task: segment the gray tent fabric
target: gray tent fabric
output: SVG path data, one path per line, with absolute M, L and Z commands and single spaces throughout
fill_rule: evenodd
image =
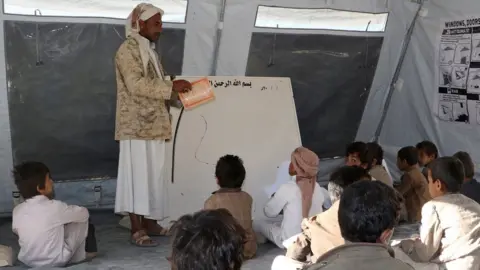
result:
M 353 93 L 336 98 L 336 102 L 329 102 L 325 96 L 319 98 L 330 111 L 312 110 L 309 118 L 297 107 L 301 121 L 302 139 L 322 157 L 341 156 L 345 144 L 354 139 L 368 141 L 374 139 L 377 127 L 381 125 L 378 140 L 384 148 L 386 160 L 395 178 L 395 156 L 399 148 L 427 139 L 436 143 L 442 155 L 449 155 L 460 150 L 470 151 L 475 161 L 480 159 L 475 147 L 480 139 L 477 125 L 440 121 L 434 110 L 438 93 L 437 77 L 438 41 L 446 21 L 464 20 L 479 17 L 480 2 L 468 0 L 429 0 L 425 2 L 415 25 L 403 61 L 400 61 L 406 35 L 422 1 L 365 0 L 361 2 L 349 0 L 311 1 L 269 0 L 189 1 L 180 5 L 171 6 L 164 0 L 158 0 L 173 20 L 165 23 L 166 48 L 161 49 L 169 72 L 189 76 L 202 76 L 214 73 L 219 76 L 270 75 L 294 72 L 284 68 L 271 73 L 265 66 L 255 66 L 254 62 L 265 64 L 263 52 L 270 54 L 272 36 L 277 35 L 277 52 L 293 50 L 305 36 L 325 37 L 319 41 L 353 40 L 352 49 L 364 57 L 365 39 L 369 38 L 369 64 L 375 63 L 376 70 L 368 70 L 357 76 L 349 69 L 350 76 L 344 82 Z M 118 150 L 114 141 L 107 141 L 112 135 L 113 89 L 106 86 L 112 83 L 112 55 L 107 53 L 120 44 L 124 20 L 120 19 L 129 7 L 124 0 L 118 2 L 117 16 L 105 11 L 105 16 L 115 19 L 82 17 L 86 10 L 78 10 L 78 16 L 64 17 L 56 11 L 44 6 L 42 11 L 49 16 L 33 16 L 34 8 L 26 5 L 20 15 L 14 14 L 19 2 L 6 1 L 9 12 L 0 18 L 0 49 L 5 50 L 0 56 L 0 79 L 4 82 L 0 94 L 0 213 L 8 214 L 12 208 L 12 193 L 15 189 L 11 177 L 13 163 L 23 160 L 44 157 L 58 174 L 56 178 L 68 181 L 57 185 L 68 194 L 64 199 L 71 203 L 106 207 L 111 206 L 115 194 L 116 154 Z M 365 14 L 389 12 L 385 32 L 343 31 L 329 29 L 271 28 L 255 27 L 259 6 L 286 7 L 284 14 L 273 14 L 266 20 L 284 20 L 294 13 L 289 9 L 322 9 L 358 12 Z M 79 124 L 90 123 L 92 130 L 82 129 L 69 122 L 51 122 L 65 106 L 62 102 L 74 102 L 69 115 L 88 103 L 78 96 L 80 92 L 88 93 L 97 97 L 92 104 L 99 119 L 88 121 L 93 116 L 85 112 Z M 341 165 L 342 159 L 320 162 L 320 174 L 323 180 L 337 166 Z M 297 93 L 303 92 L 301 82 L 316 83 L 315 79 L 301 77 L 300 71 L 291 76 L 301 78 L 294 83 Z M 37 23 L 40 34 L 45 40 L 38 55 L 35 40 Z M 92 79 L 79 82 L 68 73 L 83 73 Z M 336 96 L 332 89 L 343 86 L 331 78 L 330 90 L 324 94 Z M 93 190 L 100 185 L 103 198 L 96 204 Z M 64 131 L 46 137 L 47 129 L 56 129 L 65 125 Z M 400 62 L 398 81 L 403 82 L 392 89 L 392 82 L 396 81 L 395 70 Z M 61 85 L 71 90 L 76 95 L 66 96 L 60 89 Z M 333 126 L 331 122 L 347 121 L 348 127 Z M 331 126 L 333 131 L 325 138 L 319 136 Z M 55 69 L 48 69 L 54 58 L 59 65 Z M 114 179 L 81 180 L 90 177 L 107 177 Z M 361 86 L 368 89 L 365 96 L 359 97 Z M 43 134 L 44 140 L 35 140 L 34 133 Z M 319 57 L 317 61 L 329 62 L 329 57 Z M 350 105 L 356 100 L 344 101 L 359 96 L 356 106 Z M 61 160 L 61 155 L 72 159 L 70 163 Z M 35 65 L 39 59 L 44 62 L 43 68 Z M 47 99 L 49 92 L 60 99 Z M 84 173 L 87 167 L 92 170 L 90 176 Z M 382 125 L 384 107 L 388 107 Z M 88 68 L 75 70 L 75 65 Z M 354 60 L 352 66 L 362 62 Z M 71 144 L 75 137 L 78 144 Z M 104 52 L 97 55 L 91 51 Z M 99 8 L 99 4 L 88 8 Z M 58 109 L 44 112 L 53 107 Z M 220 28 L 222 35 L 216 35 Z M 57 32 L 47 32 L 56 28 Z
M 480 158 L 476 145 L 480 138 L 477 126 L 461 123 L 443 122 L 435 114 L 435 95 L 437 87 L 436 73 L 438 53 L 438 41 L 446 21 L 460 20 L 478 17 L 478 10 L 480 3 L 472 1 L 425 1 L 422 14 L 418 19 L 398 78 L 403 81 L 403 88 L 393 90 L 392 98 L 379 139 L 380 144 L 384 147 L 388 164 L 394 168 L 396 153 L 402 146 L 413 145 L 423 140 L 431 140 L 438 146 L 441 155 L 451 155 L 458 151 L 468 151 L 477 165 Z M 373 137 L 372 128 L 379 123 L 374 120 L 379 119 L 378 111 L 373 107 L 384 97 L 376 97 L 370 96 L 357 137 L 357 139 L 368 140 Z M 413 16 L 416 7 L 412 4 L 406 12 Z M 398 172 L 393 173 L 398 177 Z M 371 119 L 367 123 L 366 119 Z
M 398 81 L 402 65 L 404 61 L 408 47 L 410 43 L 411 39 L 415 26 L 417 20 L 423 7 L 424 2 L 421 1 L 415 16 L 410 24 L 404 40 L 399 61 L 397 64 L 393 77 L 388 89 L 385 104 L 383 109 L 381 118 L 375 131 L 374 141 L 377 142 L 383 127 L 389 107 L 393 94 L 394 88 L 399 85 L 399 81 Z
M 354 140 L 370 89 L 380 54 L 383 40 L 381 37 L 358 37 L 344 36 L 253 33 L 246 72 L 246 76 L 281 77 L 291 77 L 302 143 L 306 147 L 317 153 L 320 158 L 331 158 L 344 155 L 345 144 Z
M 114 58 L 113 54 L 125 38 L 121 26 L 98 24 L 61 24 L 57 23 L 41 24 L 36 32 L 38 24 L 27 22 L 10 22 L 5 22 L 5 38 L 8 42 L 6 48 L 7 78 L 9 82 L 9 109 L 13 156 L 15 163 L 31 160 L 41 160 L 48 165 L 53 172 L 52 176 L 55 181 L 86 179 L 116 178 L 118 169 L 118 144 L 114 139 L 116 100 L 116 88 Z M 183 30 L 166 29 L 163 33 L 158 49 L 165 56 L 163 60 L 166 71 L 173 75 L 181 74 L 185 34 Z M 42 64 L 36 64 L 39 58 Z M 41 49 L 37 53 L 38 45 Z

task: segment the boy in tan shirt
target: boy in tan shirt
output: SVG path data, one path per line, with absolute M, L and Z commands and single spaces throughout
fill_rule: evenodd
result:
M 374 180 L 380 181 L 389 186 L 393 188 L 393 182 L 390 175 L 386 169 L 382 164 L 384 153 L 382 148 L 379 144 L 375 142 L 365 144 L 367 145 L 366 157 L 368 164 L 369 162 L 367 169 L 369 169 L 369 173 Z
M 421 221 L 421 211 L 424 204 L 430 200 L 430 196 L 427 185 L 427 182 L 418 165 L 418 153 L 416 148 L 412 146 L 408 146 L 399 150 L 397 157 L 397 168 L 403 172 L 400 185 L 395 187 L 400 194 L 404 197 L 406 210 L 408 215 L 408 222 L 415 223 Z
M 225 155 L 219 159 L 216 165 L 215 173 L 218 185 L 220 188 L 209 197 L 205 203 L 204 208 L 206 210 L 211 210 L 224 208 L 228 210 L 246 232 L 246 241 L 244 247 L 244 259 L 248 260 L 255 256 L 257 248 L 255 234 L 252 228 L 252 209 L 253 201 L 252 197 L 241 189 L 246 175 L 246 172 L 242 161 L 238 156 L 230 155 Z

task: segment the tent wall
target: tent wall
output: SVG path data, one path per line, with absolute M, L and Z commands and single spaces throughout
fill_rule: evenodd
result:
M 389 22 L 387 26 L 384 44 L 375 77 L 365 109 L 357 135 L 357 140 L 369 141 L 374 138 L 374 134 L 381 117 L 385 100 L 388 94 L 387 91 L 399 60 L 401 48 L 409 25 L 413 19 L 418 5 L 409 1 L 389 1 Z
M 120 19 L 3 15 L 1 17 L 0 36 L 0 143 L 0 213 L 8 213 L 13 209 L 12 193 L 15 189 L 11 173 L 14 160 L 34 160 L 45 161 L 51 167 L 53 177 L 63 181 L 56 183 L 56 192 L 59 198 L 71 203 L 93 207 L 112 207 L 115 196 L 115 183 L 117 158 L 112 158 L 111 154 L 116 152 L 116 144 L 113 140 L 114 104 L 109 104 L 115 97 L 115 84 L 113 70 L 102 71 L 113 68 L 113 54 L 109 57 L 107 53 L 114 53 L 123 38 L 125 21 Z M 184 40 L 199 38 L 195 36 L 185 37 L 187 30 L 187 24 L 175 23 L 165 23 L 165 36 L 170 40 L 184 36 L 170 45 L 163 46 L 166 52 L 178 51 L 165 59 L 164 65 L 172 67 L 171 74 L 190 73 L 199 72 L 191 67 L 203 68 L 201 63 L 195 63 L 193 57 L 188 58 L 184 57 Z M 88 101 L 82 98 L 81 91 L 87 92 L 84 97 L 90 96 L 92 111 L 105 110 L 99 117 L 88 120 L 73 119 L 69 122 L 60 123 L 52 120 L 62 118 L 70 109 L 72 115 L 88 116 Z M 191 23 L 191 26 L 208 28 L 208 21 L 212 21 L 210 28 L 215 27 L 216 21 L 209 9 L 198 4 L 196 13 L 191 12 L 186 14 L 198 16 L 187 20 L 198 19 L 203 25 Z M 35 134 L 44 139 L 49 126 L 40 126 L 37 122 L 49 123 L 55 123 L 58 134 L 51 136 L 48 141 L 28 142 Z M 37 22 L 42 39 L 40 51 L 45 65 L 36 67 L 36 44 L 35 39 Z M 82 131 L 82 126 L 94 124 L 103 124 L 108 127 L 92 129 L 97 131 L 106 130 L 97 135 Z M 92 153 L 98 151 L 97 159 L 92 159 L 77 151 L 72 151 L 76 148 Z M 72 145 L 77 135 L 80 142 L 89 137 L 93 138 L 88 145 Z M 97 198 L 94 192 L 95 188 L 101 188 L 101 199 Z M 81 75 L 77 81 L 70 75 L 74 72 Z M 89 171 L 89 175 L 82 179 L 81 174 Z M 75 114 L 80 108 L 82 102 L 82 113 Z M 62 93 L 66 88 L 71 94 Z M 67 171 L 63 171 L 62 167 L 68 167 Z M 75 172 L 76 165 L 80 170 Z M 195 40 L 191 43 L 201 43 Z M 12 135 L 16 138 L 13 142 Z
M 418 19 L 406 57 L 399 77 L 403 82 L 403 88 L 395 90 L 380 137 L 379 142 L 384 146 L 389 164 L 393 165 L 399 148 L 408 145 L 414 145 L 420 141 L 428 139 L 437 144 L 441 155 L 451 155 L 458 151 L 466 151 L 470 153 L 474 162 L 480 160 L 480 152 L 475 150 L 480 140 L 480 134 L 476 125 L 440 121 L 434 114 L 433 109 L 438 86 L 435 74 L 438 65 L 436 62 L 440 37 L 445 22 L 480 17 L 480 2 L 465 0 L 454 1 L 442 0 L 425 1 L 424 8 L 426 16 Z M 380 106 L 380 104 L 372 94 L 371 96 L 372 107 L 364 114 L 364 121 L 358 135 L 359 139 L 369 139 L 375 130 L 376 122 L 367 119 L 376 119 L 380 117 L 374 112 L 374 105 Z M 411 16 L 416 9 L 406 5 L 402 12 Z
M 4 27 L 5 31 L 6 48 L 7 79 L 9 83 L 9 109 L 13 155 L 15 161 L 41 160 L 47 164 L 52 171 L 52 178 L 57 181 L 74 180 L 89 178 L 116 178 L 118 167 L 118 143 L 110 138 L 114 136 L 116 97 L 115 87 L 111 84 L 115 81 L 115 66 L 111 52 L 116 50 L 125 39 L 122 26 L 103 24 L 57 23 L 45 23 L 39 24 L 31 22 L 5 21 Z M 165 29 L 161 42 L 157 47 L 167 74 L 178 74 L 182 73 L 185 29 Z M 39 37 L 33 38 L 36 34 L 37 26 Z M 40 47 L 38 53 L 36 44 Z
M 389 12 L 386 1 L 364 1 L 361 6 L 351 1 L 297 1 L 275 1 L 272 5 L 272 1 L 228 1 L 219 53 L 218 74 L 222 75 L 245 74 L 249 76 L 291 76 L 303 145 L 313 150 L 322 158 L 330 158 L 343 155 L 345 142 L 354 140 L 378 60 L 385 33 L 358 31 L 360 32 L 313 29 L 260 28 L 255 26 L 256 19 L 260 18 L 258 7 L 274 6 L 298 9 L 329 9 L 371 13 Z M 332 29 L 339 25 L 332 22 Z M 250 23 L 237 24 L 242 20 Z M 340 56 L 333 56 L 328 53 L 336 53 Z M 285 16 L 290 16 L 286 10 Z
M 379 38 L 384 39 L 381 51 L 367 104 L 358 134 L 359 139 L 372 137 L 376 124 L 370 124 L 378 119 L 385 96 L 385 92 L 395 68 L 404 34 L 416 6 L 409 1 L 370 0 L 361 2 L 348 0 L 329 0 L 319 1 L 301 0 L 297 1 L 279 0 L 274 1 L 260 0 L 245 1 L 237 0 L 226 1 L 224 23 L 219 23 L 223 0 L 198 0 L 188 2 L 188 10 L 185 24 L 175 24 L 167 23 L 163 26 L 168 29 L 185 29 L 185 35 L 182 71 L 182 75 L 209 75 L 213 72 L 217 75 L 246 75 L 253 33 L 272 33 L 294 35 L 316 35 L 351 36 L 359 38 L 368 37 L 373 41 Z M 374 13 L 390 12 L 385 33 L 295 29 L 268 29 L 254 28 L 258 5 L 297 8 L 323 8 Z M 14 131 L 10 120 L 8 104 L 8 87 L 10 83 L 7 77 L 5 53 L 5 49 L 9 41 L 4 39 L 9 30 L 4 27 L 3 21 L 75 24 L 114 25 L 120 29 L 125 21 L 116 19 L 60 17 L 43 17 L 8 15 L 1 15 L 0 26 L 0 192 L 0 212 L 9 212 L 12 208 L 12 190 L 14 190 L 11 174 L 13 159 L 11 135 Z M 115 179 L 78 181 L 66 181 L 56 184 L 57 193 L 62 200 L 82 205 L 111 207 L 114 201 L 115 187 Z M 323 179 L 332 169 L 341 163 L 340 158 L 321 162 L 321 173 Z M 99 203 L 93 193 L 95 187 L 102 187 L 102 198 Z M 221 36 L 217 36 L 217 29 L 221 29 Z M 318 141 L 324 140 L 319 136 Z M 346 123 L 336 123 L 341 125 Z
M 212 71 L 213 64 L 215 57 L 214 55 L 215 49 L 217 30 L 217 24 L 219 20 L 222 0 L 210 0 L 200 1 L 190 0 L 188 3 L 187 24 L 186 22 L 187 31 L 186 35 L 184 56 L 183 75 L 189 76 L 210 75 Z

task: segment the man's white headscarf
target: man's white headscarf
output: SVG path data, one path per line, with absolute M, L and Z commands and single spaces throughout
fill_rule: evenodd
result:
M 145 21 L 157 14 L 161 14 L 163 16 L 164 12 L 163 10 L 151 4 L 143 3 L 137 5 L 127 18 L 125 29 L 126 31 L 126 38 L 131 37 L 136 39 L 139 45 L 140 53 L 143 64 L 145 75 L 147 71 L 148 62 L 150 61 L 153 63 L 158 76 L 163 78 L 163 70 L 161 70 L 157 54 L 154 49 L 155 49 L 155 44 L 151 42 L 147 39 L 143 37 L 139 34 L 140 29 L 139 25 L 139 21 Z

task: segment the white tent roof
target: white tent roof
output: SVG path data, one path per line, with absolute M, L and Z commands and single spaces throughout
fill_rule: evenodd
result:
M 322 34 L 345 36 L 383 37 L 383 45 L 365 110 L 357 134 L 357 140 L 371 140 L 382 115 L 390 84 L 395 71 L 408 27 L 412 21 L 418 8 L 418 1 L 404 0 L 324 0 L 320 1 L 302 0 L 229 0 L 223 9 L 221 0 L 193 0 L 189 1 L 175 0 L 151 0 L 150 2 L 165 10 L 165 28 L 186 29 L 185 44 L 182 71 L 183 75 L 245 75 L 252 36 L 253 33 Z M 421 16 L 418 20 L 399 77 L 403 83 L 394 93 L 379 142 L 383 145 L 388 163 L 393 167 L 397 148 L 426 139 L 436 142 L 442 154 L 451 154 L 458 150 L 469 150 L 475 160 L 480 160 L 480 153 L 474 151 L 476 143 L 480 138 L 478 126 L 439 121 L 433 110 L 437 89 L 435 68 L 438 50 L 437 45 L 444 21 L 480 17 L 480 2 L 472 0 L 427 0 Z M 22 21 L 48 23 L 63 22 L 99 24 L 103 23 L 123 25 L 123 20 L 137 1 L 123 0 L 88 0 L 82 1 L 68 0 L 2 0 L 4 14 L 0 18 L 0 50 L 4 50 L 9 41 L 4 39 L 5 33 L 4 21 Z M 5 52 L 0 54 L 0 80 L 4 85 L 0 90 L 0 212 L 8 212 L 12 209 L 11 193 L 14 188 L 10 173 L 13 165 L 13 155 L 8 104 L 7 71 Z M 114 194 L 114 181 L 93 182 L 61 182 L 56 188 L 76 191 L 71 200 L 77 204 L 91 205 L 91 191 L 95 185 L 101 185 L 105 193 Z M 323 161 L 322 168 L 326 174 L 334 166 L 338 165 L 339 161 Z M 34 16 L 35 10 L 40 10 L 41 16 Z M 221 29 L 221 36 L 217 36 L 217 29 Z

